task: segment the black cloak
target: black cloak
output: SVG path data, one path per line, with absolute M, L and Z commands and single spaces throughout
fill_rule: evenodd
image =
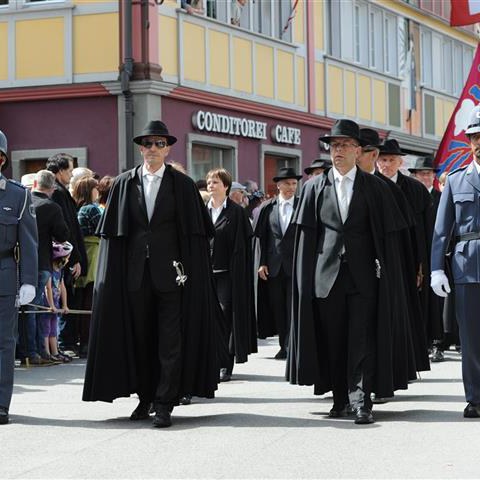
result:
M 135 357 L 132 339 L 132 318 L 128 300 L 126 279 L 127 239 L 129 230 L 128 217 L 128 192 L 136 173 L 135 168 L 118 176 L 109 195 L 107 206 L 96 232 L 101 236 L 98 266 L 95 285 L 87 364 L 83 396 L 83 401 L 105 401 L 110 402 L 119 397 L 127 397 L 137 390 Z M 183 287 L 182 302 L 183 369 L 179 397 L 188 394 L 201 397 L 212 398 L 217 387 L 219 371 L 216 348 L 216 315 L 221 315 L 213 284 L 211 269 L 209 243 L 208 239 L 214 235 L 213 226 L 195 184 L 189 177 L 166 165 L 173 177 L 181 258 L 185 273 L 189 277 Z
M 229 346 L 229 354 L 235 354 L 235 363 L 243 363 L 247 361 L 249 353 L 257 353 L 256 324 L 254 302 L 253 278 L 251 273 L 253 268 L 252 247 L 252 227 L 244 209 L 227 198 L 227 207 L 223 209 L 215 225 L 218 233 L 211 242 L 225 241 L 231 250 L 229 269 L 232 287 L 232 333 Z
M 315 320 L 313 310 L 313 284 L 318 230 L 320 223 L 317 219 L 317 202 L 325 184 L 326 175 L 322 174 L 307 181 L 302 190 L 299 203 L 292 221 L 296 226 L 295 246 L 293 264 L 293 280 L 292 319 L 286 377 L 290 383 L 302 385 L 315 385 L 314 394 L 322 394 L 331 390 L 330 380 L 323 365 L 324 360 L 321 345 L 317 344 L 314 324 Z M 405 223 L 386 184 L 374 176 L 358 170 L 363 186 L 363 191 L 368 204 L 376 257 L 380 263 L 380 277 L 378 287 L 378 296 L 376 334 L 376 374 L 374 392 L 381 397 L 391 397 L 396 387 L 393 369 L 393 314 L 390 283 L 395 274 L 390 270 L 395 268 L 393 258 L 397 254 L 395 236 L 397 232 L 405 228 Z

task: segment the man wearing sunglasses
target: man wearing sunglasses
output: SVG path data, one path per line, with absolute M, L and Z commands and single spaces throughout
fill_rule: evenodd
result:
M 156 427 L 171 426 L 171 412 L 184 394 L 212 398 L 218 382 L 218 371 L 214 342 L 216 315 L 221 313 L 215 300 L 210 270 L 208 238 L 213 236 L 214 230 L 195 183 L 187 176 L 164 162 L 176 140 L 162 121 L 151 121 L 134 141 L 139 147 L 144 164 L 120 175 L 114 183 L 104 215 L 97 231 L 102 236 L 92 319 L 92 329 L 83 399 L 109 401 L 137 392 L 140 402 L 129 418 L 134 421 L 148 419 L 151 408 L 155 413 L 152 424 Z

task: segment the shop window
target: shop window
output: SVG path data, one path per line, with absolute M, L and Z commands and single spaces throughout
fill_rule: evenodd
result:
M 190 175 L 194 180 L 205 179 L 208 172 L 209 171 L 214 168 L 224 168 L 230 172 L 235 179 L 236 177 L 236 171 L 234 159 L 234 149 L 230 148 L 225 148 L 199 143 L 192 143 L 191 152 L 191 170 Z
M 5 6 L 3 5 L 8 5 L 9 1 L 10 0 L 0 0 L 0 7 Z

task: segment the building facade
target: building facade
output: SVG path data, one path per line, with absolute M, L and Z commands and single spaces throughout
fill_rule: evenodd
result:
M 256 179 L 266 191 L 275 191 L 271 180 L 280 166 L 291 165 L 302 171 L 315 158 L 329 156 L 318 138 L 329 130 L 336 118 L 349 118 L 380 131 L 381 135 L 399 139 L 400 145 L 412 155 L 407 160 L 435 151 L 469 72 L 477 40 L 472 29 L 451 28 L 448 23 L 449 0 L 196 0 L 102 1 L 80 0 L 0 0 L 0 128 L 7 134 L 10 143 L 13 177 L 38 169 L 52 152 L 65 151 L 100 174 L 116 174 L 140 161 L 130 139 L 151 119 L 163 119 L 179 140 L 172 150 L 171 159 L 184 164 L 192 178 L 202 178 L 209 169 L 221 165 L 232 171 L 236 180 Z

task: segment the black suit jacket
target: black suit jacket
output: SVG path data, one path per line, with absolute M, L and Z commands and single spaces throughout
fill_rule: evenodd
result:
M 79 262 L 81 266 L 82 275 L 86 275 L 88 266 L 87 261 L 87 257 L 83 237 L 77 217 L 77 208 L 74 200 L 67 189 L 60 183 L 56 180 L 55 185 L 55 189 L 51 199 L 60 206 L 61 209 L 69 230 L 69 234 L 68 241 L 74 246 L 70 259 L 69 266 Z
M 62 209 L 45 194 L 41 192 L 32 191 L 32 202 L 35 209 L 39 241 L 38 242 L 38 269 L 51 271 L 52 267 L 52 241 L 63 242 L 69 238 L 69 230 L 63 216 Z
M 173 179 L 170 170 L 165 170 L 156 199 L 153 213 L 150 222 L 148 219 L 143 188 L 143 182 L 141 177 L 142 169 L 138 168 L 130 187 L 128 204 L 129 212 L 129 227 L 127 268 L 128 276 L 128 290 L 133 291 L 140 289 L 147 257 L 149 258 L 151 279 L 156 289 L 160 291 L 173 291 L 179 288 L 176 282 L 176 271 L 173 265 L 173 261 L 181 261 L 179 247 L 176 217 L 177 211 L 173 185 Z
M 260 240 L 260 265 L 268 265 L 269 277 L 276 277 L 282 269 L 287 276 L 291 276 L 295 229 L 291 221 L 284 235 L 282 234 L 279 217 L 279 205 L 278 196 L 272 200 L 265 203 L 260 212 L 255 233 Z M 298 203 L 298 197 L 294 198 L 294 206 L 291 218 L 293 218 L 295 209 Z
M 323 191 L 318 202 L 319 234 L 317 244 L 317 251 L 315 271 L 315 296 L 319 298 L 327 297 L 337 277 L 341 263 L 340 255 L 344 246 L 349 269 L 358 291 L 367 296 L 375 295 L 376 291 L 376 270 L 374 245 L 369 217 L 369 209 L 364 193 L 364 174 L 358 170 L 354 181 L 353 192 L 346 221 L 342 222 L 335 189 L 333 172 L 329 169 Z

